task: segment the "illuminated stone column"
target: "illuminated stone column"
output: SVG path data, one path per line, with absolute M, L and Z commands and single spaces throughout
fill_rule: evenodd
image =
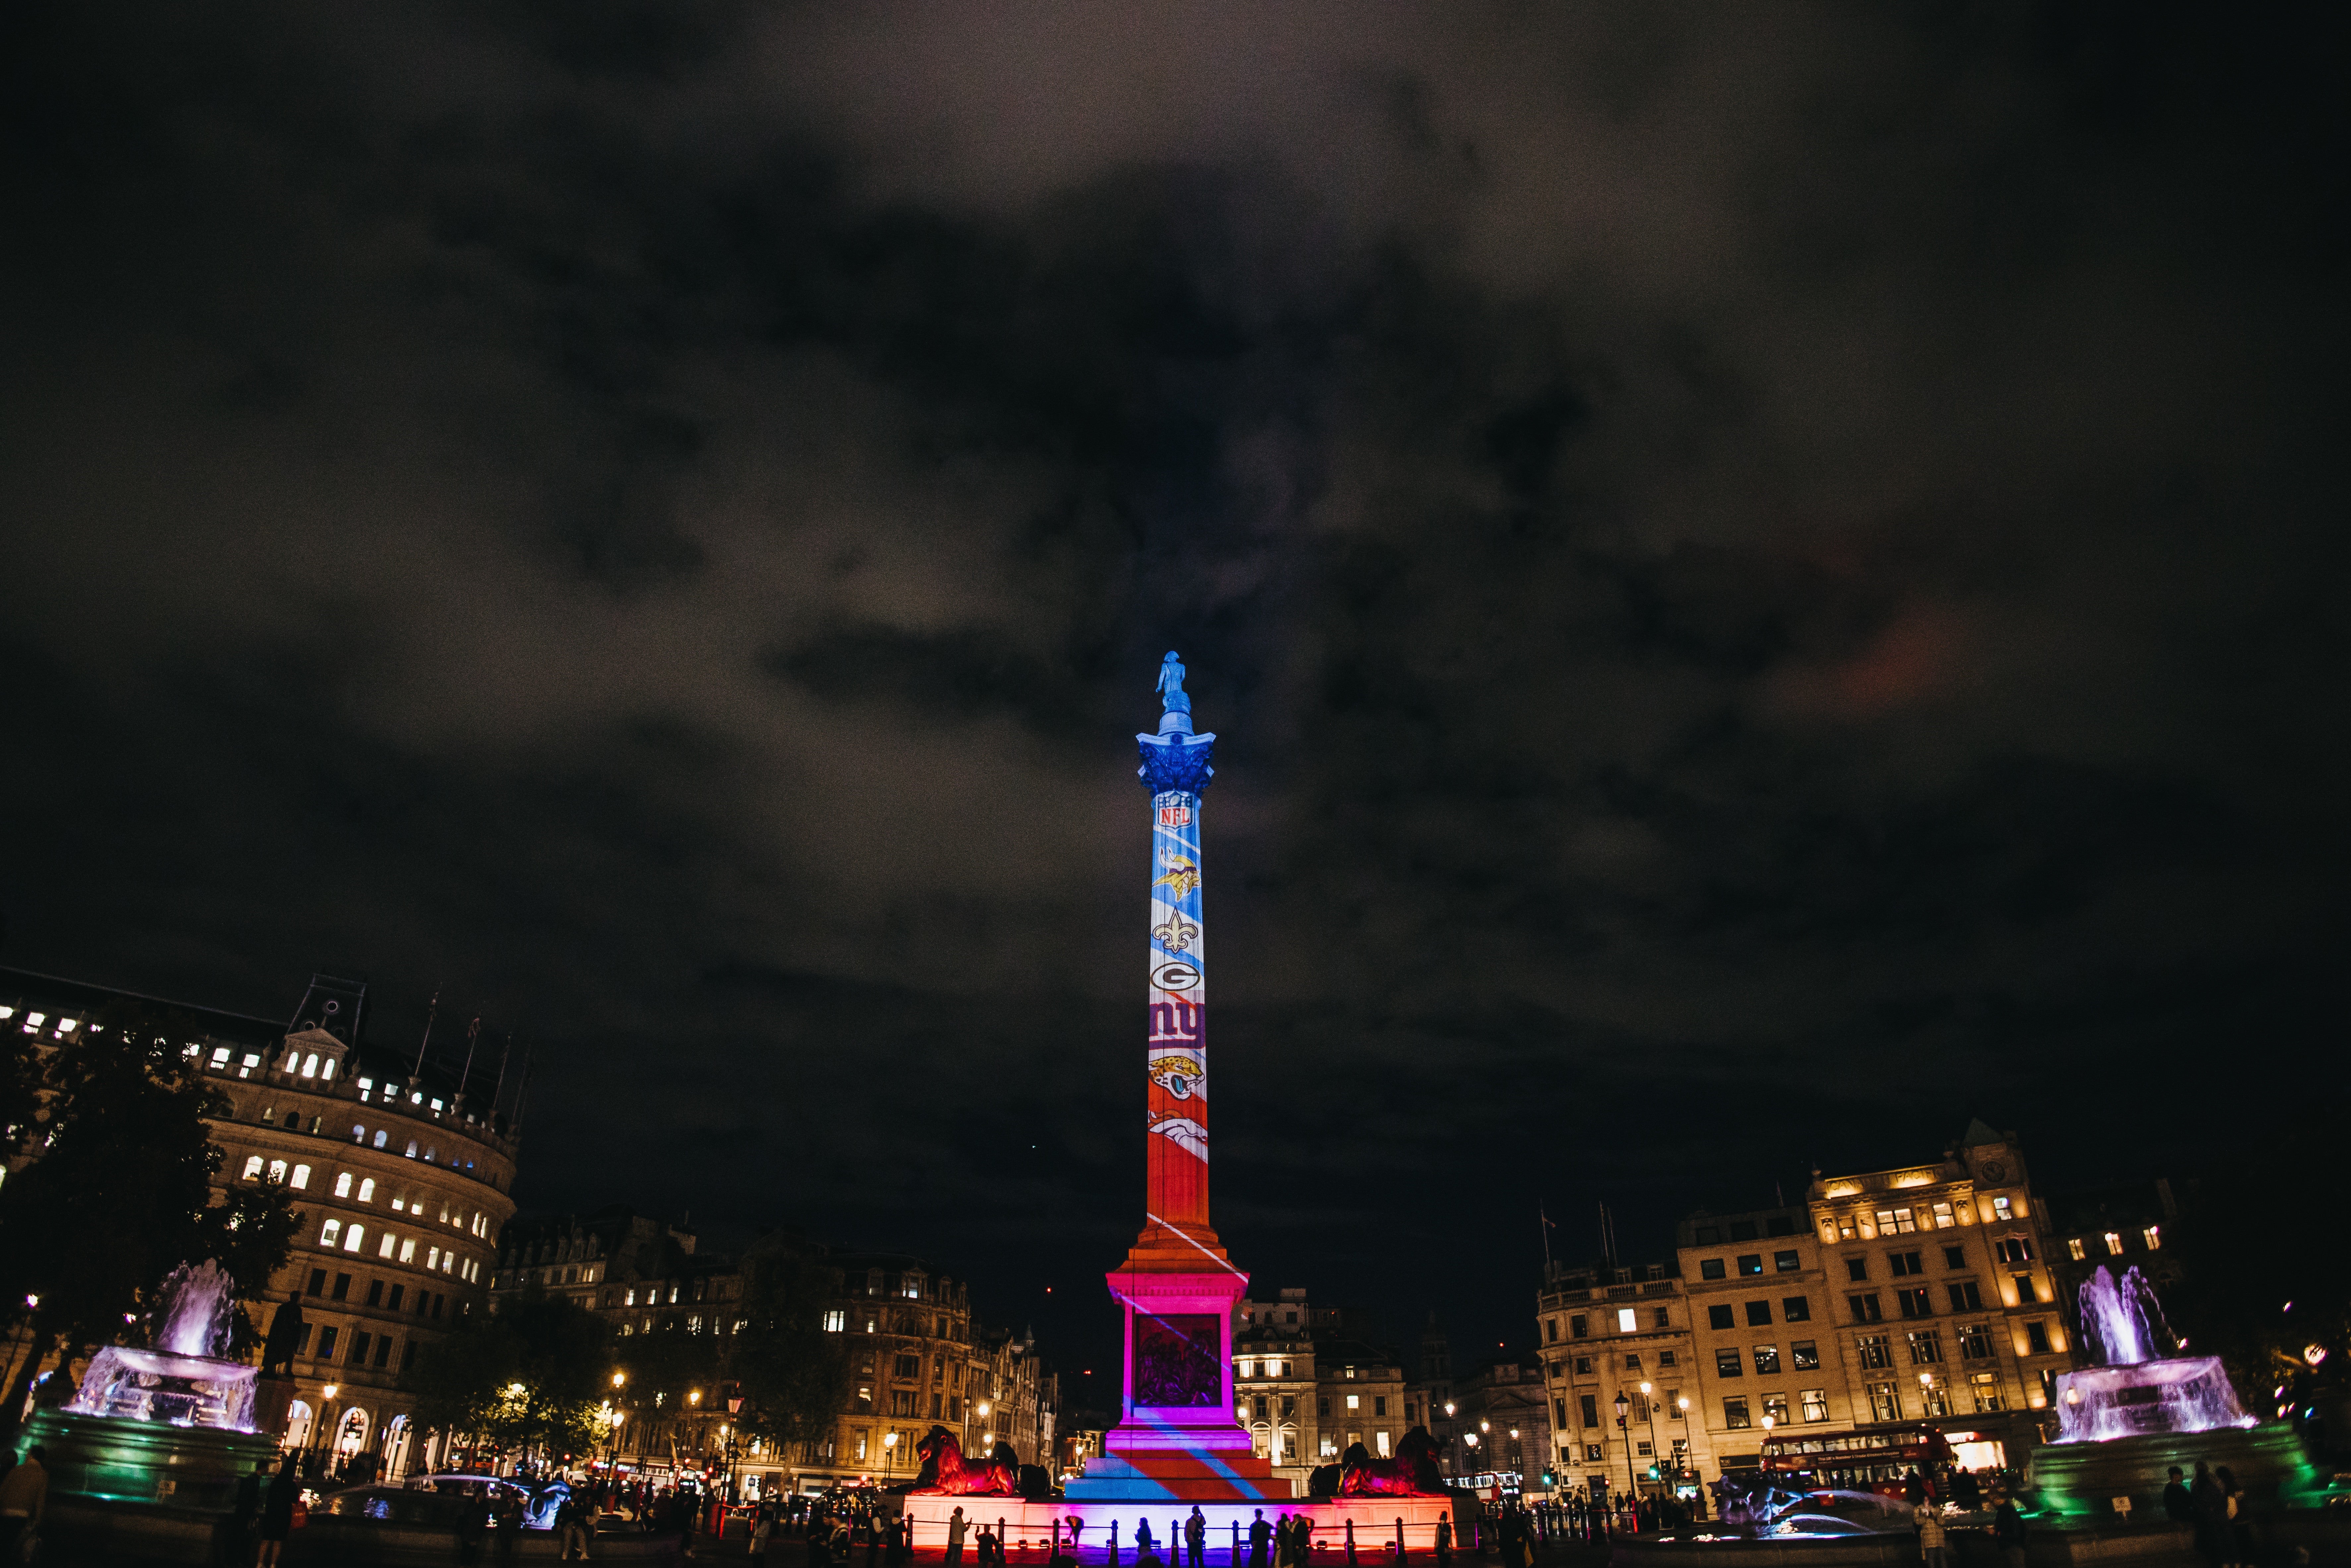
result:
M 1143 763 L 1138 774 L 1151 794 L 1153 819 L 1147 993 L 1147 1220 L 1178 1233 L 1185 1243 L 1216 1245 L 1209 1225 L 1205 925 L 1202 896 L 1201 797 L 1214 773 L 1210 764 L 1215 736 L 1193 734 L 1183 666 L 1172 651 L 1163 664 L 1159 685 L 1165 708 L 1158 734 L 1137 736 Z M 1184 1267 L 1197 1267 L 1196 1254 Z
M 1205 925 L 1202 896 L 1201 797 L 1210 779 L 1213 736 L 1194 733 L 1181 662 L 1170 652 L 1160 671 L 1163 715 L 1157 733 L 1138 735 L 1142 780 L 1152 797 L 1152 837 L 1147 990 L 1145 1224 L 1123 1263 L 1106 1281 L 1123 1313 L 1125 1345 L 1121 1419 L 1083 1476 L 1066 1486 L 1072 1499 L 1228 1500 L 1289 1497 L 1235 1417 L 1231 1319 L 1249 1277 L 1231 1263 L 1209 1223 Z

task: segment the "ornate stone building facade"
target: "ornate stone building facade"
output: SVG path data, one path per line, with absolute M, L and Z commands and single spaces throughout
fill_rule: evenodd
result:
M 258 1329 L 295 1304 L 304 1320 L 295 1342 L 292 1397 L 285 1410 L 260 1413 L 261 1423 L 294 1447 L 321 1447 L 397 1476 L 438 1459 L 437 1436 L 416 1431 L 399 1376 L 459 1321 L 484 1304 L 495 1239 L 512 1214 L 521 1073 L 502 1073 L 493 1052 L 464 1066 L 368 1040 L 366 983 L 317 975 L 287 1023 L 50 977 L 0 970 L 0 1025 L 60 1040 L 110 1006 L 128 1003 L 171 1009 L 192 1023 L 187 1047 L 226 1106 L 208 1126 L 224 1156 L 218 1186 L 272 1183 L 287 1187 L 300 1218 L 289 1260 L 260 1291 L 240 1281 L 241 1301 Z
M 920 1469 L 914 1448 L 935 1423 L 951 1428 L 967 1451 L 1009 1441 L 1023 1463 L 1053 1464 L 1058 1382 L 1036 1354 L 1033 1339 L 976 1323 L 965 1283 L 907 1254 L 837 1251 L 789 1234 L 773 1234 L 733 1257 L 700 1253 L 693 1232 L 616 1207 L 586 1216 L 525 1218 L 502 1236 L 493 1287 L 497 1301 L 532 1288 L 571 1298 L 606 1320 L 624 1356 L 632 1337 L 660 1333 L 728 1336 L 737 1332 L 750 1273 L 768 1253 L 796 1253 L 829 1272 L 831 1285 L 820 1326 L 839 1335 L 850 1379 L 849 1398 L 826 1434 L 793 1454 L 738 1442 L 733 1458 L 746 1495 L 904 1480 Z M 619 1396 L 618 1458 L 628 1470 L 661 1476 L 724 1468 L 727 1416 L 718 1387 L 680 1406 L 653 1407 L 624 1387 Z
M 1666 1264 L 1553 1266 L 1538 1298 L 1538 1355 L 1549 1437 L 1534 1467 L 1552 1470 L 1558 1491 L 1582 1490 L 1586 1497 L 1689 1488 L 1710 1458 L 1702 1424 L 1692 1419 L 1698 1387 L 1689 1301 L 1679 1281 Z

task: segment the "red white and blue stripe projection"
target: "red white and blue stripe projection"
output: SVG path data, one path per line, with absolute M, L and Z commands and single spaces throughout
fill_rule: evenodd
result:
M 1148 994 L 1148 1190 L 1153 1221 L 1178 1230 L 1208 1228 L 1206 991 L 1200 798 L 1214 772 L 1209 765 L 1215 736 L 1192 733 L 1189 696 L 1183 690 L 1184 667 L 1172 651 L 1163 663 L 1159 681 L 1165 710 L 1157 735 L 1139 735 L 1140 776 L 1152 796 L 1153 813 Z

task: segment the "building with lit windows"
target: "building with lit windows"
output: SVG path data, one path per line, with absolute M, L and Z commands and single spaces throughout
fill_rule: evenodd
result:
M 1369 1322 L 1343 1308 L 1312 1308 L 1303 1289 L 1282 1289 L 1273 1300 L 1244 1299 L 1236 1305 L 1233 1348 L 1236 1417 L 1251 1434 L 1254 1450 L 1305 1496 L 1312 1469 L 1340 1463 L 1349 1447 L 1359 1442 L 1373 1458 L 1393 1457 L 1404 1435 L 1419 1423 L 1405 1385 L 1400 1356 L 1366 1337 Z
M 1689 1301 L 1669 1266 L 1652 1264 L 1551 1265 L 1538 1298 L 1538 1361 L 1549 1436 L 1547 1448 L 1558 1489 L 1598 1496 L 1629 1491 L 1691 1490 L 1711 1458 L 1701 1413 Z
M 256 1330 L 266 1329 L 279 1312 L 299 1306 L 291 1396 L 283 1411 L 257 1410 L 260 1425 L 295 1448 L 329 1448 L 349 1464 L 397 1476 L 437 1461 L 440 1437 L 415 1430 L 398 1379 L 456 1322 L 485 1303 L 495 1239 L 510 1217 L 524 1075 L 487 1050 L 459 1063 L 370 1041 L 366 982 L 315 975 L 289 1021 L 283 1022 L 53 977 L 0 969 L 0 1022 L 56 1043 L 117 1007 L 165 1009 L 185 1019 L 193 1036 L 185 1043 L 224 1105 L 207 1125 L 224 1158 L 215 1186 L 277 1184 L 288 1189 L 300 1219 L 289 1261 L 259 1291 L 240 1281 L 240 1302 Z
M 1846 1337 L 1839 1329 L 1841 1302 L 1807 1209 L 1789 1207 L 1735 1214 L 1695 1214 L 1677 1227 L 1677 1251 L 1692 1325 L 1690 1424 L 1718 1469 L 1750 1469 L 1759 1463 L 1762 1437 L 1776 1430 L 1844 1432 L 1872 1419 L 1853 1386 Z
M 2135 1268 L 2160 1296 L 2182 1276 L 2176 1253 L 2166 1244 L 2181 1208 L 2179 1195 L 2168 1178 L 2051 1196 L 2044 1202 L 2051 1243 L 2050 1260 L 2059 1300 L 2074 1330 L 2079 1334 L 2079 1289 L 2098 1268 L 2105 1267 L 2118 1279 Z
M 618 1207 L 583 1216 L 530 1217 L 517 1221 L 502 1239 L 494 1287 L 498 1301 L 534 1289 L 575 1299 L 608 1322 L 623 1355 L 634 1336 L 664 1333 L 732 1335 L 745 1326 L 741 1310 L 751 1275 L 764 1258 L 789 1252 L 829 1271 L 832 1288 L 821 1310 L 821 1328 L 839 1334 L 849 1376 L 848 1401 L 827 1432 L 794 1454 L 737 1441 L 733 1457 L 740 1490 L 747 1497 L 906 1480 L 921 1468 L 914 1448 L 935 1423 L 955 1430 L 967 1452 L 987 1451 L 999 1440 L 1010 1443 L 1024 1464 L 1052 1465 L 1059 1384 L 1036 1354 L 1033 1339 L 975 1323 L 965 1283 L 909 1255 L 833 1250 L 789 1232 L 770 1232 L 737 1256 L 699 1253 L 694 1233 Z M 728 1415 L 716 1388 L 679 1407 L 654 1406 L 623 1387 L 611 1443 L 625 1471 L 665 1481 L 680 1472 L 716 1473 L 726 1464 Z
M 1807 1194 L 1807 1211 L 1841 1304 L 1852 1385 L 1874 1422 L 1923 1421 L 1984 1431 L 2014 1448 L 2039 1436 L 2032 1413 L 2049 1408 L 2057 1374 L 2071 1368 L 2071 1336 L 2051 1265 L 2047 1216 L 2031 1190 L 2026 1162 L 2015 1139 L 1975 1120 L 1938 1162 L 1851 1176 L 1816 1176 Z

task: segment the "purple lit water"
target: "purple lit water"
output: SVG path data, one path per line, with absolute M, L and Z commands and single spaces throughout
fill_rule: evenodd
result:
M 2252 1427 L 2256 1421 L 2242 1410 L 2217 1357 L 2158 1356 L 2159 1339 L 2173 1339 L 2150 1284 L 2135 1266 L 2118 1280 L 2102 1264 L 2078 1291 L 2081 1324 L 2087 1348 L 2102 1364 L 2057 1377 L 2058 1443 L 2092 1442 L 2158 1433 L 2194 1433 L 2223 1427 Z
M 106 1346 L 93 1355 L 75 1396 L 65 1408 L 78 1414 L 251 1432 L 257 1367 L 226 1358 L 234 1308 L 234 1281 L 211 1260 L 198 1265 L 183 1265 L 167 1278 L 160 1296 L 154 1348 Z

